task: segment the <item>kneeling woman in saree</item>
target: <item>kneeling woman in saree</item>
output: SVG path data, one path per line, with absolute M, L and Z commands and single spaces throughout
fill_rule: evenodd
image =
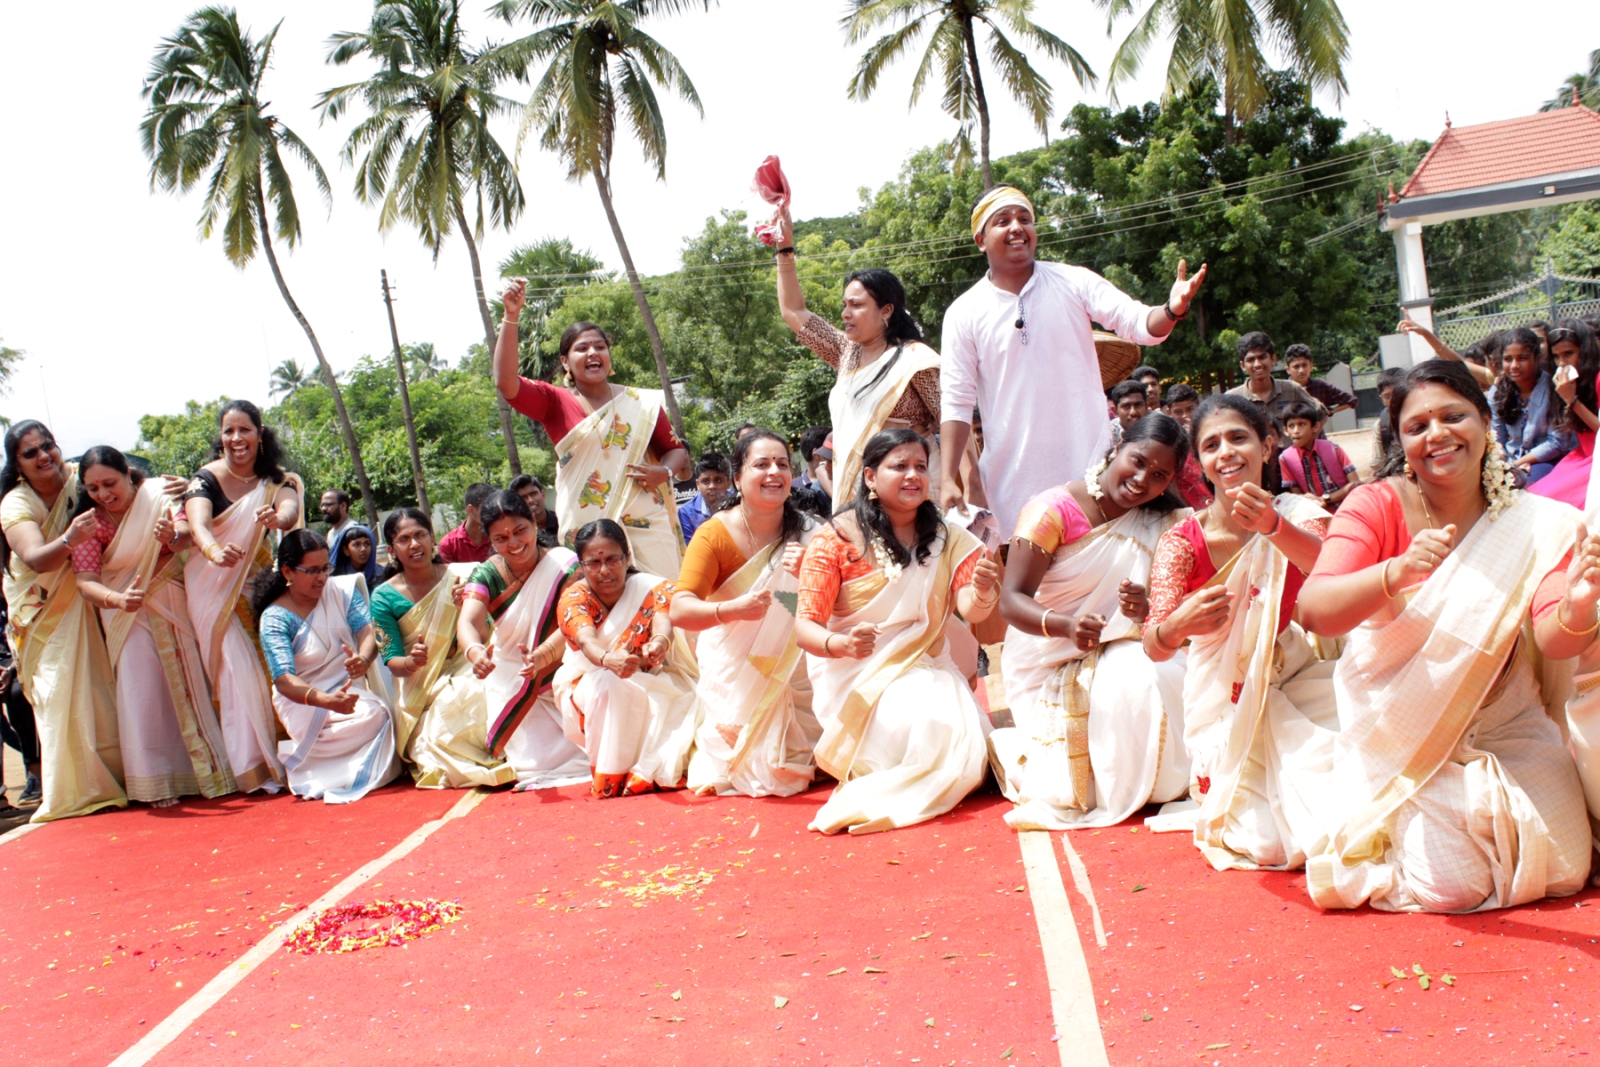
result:
M 540 423 L 556 448 L 555 492 L 560 544 L 572 548 L 579 527 L 604 517 L 626 527 L 639 565 L 652 573 L 673 576 L 678 572 L 683 544 L 671 479 L 690 477 L 689 452 L 674 433 L 666 412 L 667 395 L 661 390 L 612 385 L 611 339 L 601 327 L 588 321 L 571 324 L 561 335 L 558 352 L 568 388 L 523 378 L 518 373 L 520 347 L 518 320 L 526 299 L 526 282 L 514 280 L 503 295 L 505 314 L 494 353 L 495 384 L 506 401 L 519 412 Z
M 1016 829 L 1064 829 L 1105 826 L 1120 822 L 1146 803 L 1174 801 L 1188 793 L 1189 773 L 1182 718 L 1183 659 L 1153 664 L 1140 642 L 1151 563 L 1161 534 L 1188 511 L 1170 485 L 1190 452 L 1185 430 L 1170 416 L 1158 413 L 1143 417 L 1127 429 L 1114 453 L 1086 473 L 1085 478 L 1041 493 L 1024 507 L 1008 558 L 1000 609 L 1010 626 L 1003 646 L 1003 675 L 1016 726 L 994 730 L 989 741 L 1004 793 L 1019 806 L 1005 816 Z
M 1333 678 L 1340 726 L 1329 769 L 1313 784 L 1326 840 L 1308 853 L 1305 885 L 1320 907 L 1449 912 L 1509 906 L 1580 890 L 1590 868 L 1590 828 L 1574 761 L 1554 720 L 1566 695 L 1557 662 L 1587 650 L 1596 630 L 1598 538 L 1587 538 L 1571 551 L 1582 530 L 1579 514 L 1568 505 L 1517 490 L 1490 430 L 1490 404 L 1461 363 L 1431 360 L 1414 366 L 1392 394 L 1389 412 L 1403 452 L 1343 502 L 1302 598 L 1301 619 L 1317 634 L 1350 636 Z
M 475 677 L 482 680 L 487 725 L 470 732 L 461 721 L 449 747 L 460 753 L 482 744 L 488 751 L 474 758 L 488 767 L 493 759 L 504 759 L 519 790 L 546 788 L 588 781 L 588 762 L 583 751 L 566 739 L 552 688 L 552 677 L 565 651 L 556 606 L 562 593 L 575 579 L 577 556 L 566 548 L 540 545 L 529 505 L 516 492 L 498 491 L 482 504 L 480 514 L 495 554 L 474 568 L 467 580 L 456 636 Z
M 892 428 L 868 441 L 852 510 L 840 514 L 813 537 L 801 570 L 797 631 L 800 647 L 810 654 L 815 710 L 824 730 L 816 748 L 816 763 L 840 782 L 809 826 L 816 831 L 866 833 L 913 825 L 949 811 L 981 783 L 985 769 L 987 721 L 946 647 L 945 632 L 954 611 L 971 624 L 987 619 L 999 599 L 1000 568 L 973 535 L 943 520 L 929 496 L 928 446 L 913 430 Z
M 282 450 L 272 429 L 263 424 L 259 410 L 249 401 L 233 400 L 222 409 L 211 461 L 195 474 L 185 495 L 185 511 L 194 545 L 185 564 L 185 585 L 189 609 L 220 718 L 228 761 L 240 790 L 278 792 L 284 779 L 277 753 L 278 734 L 273 712 L 273 698 L 253 630 L 257 614 L 250 606 L 253 588 L 266 581 L 273 568 L 273 549 L 268 532 L 294 530 L 301 522 L 303 487 L 298 477 L 281 468 Z
M 334 803 L 354 802 L 400 773 L 392 714 L 382 694 L 385 688 L 362 575 L 332 577 L 326 542 L 315 531 L 295 530 L 285 535 L 279 547 L 276 572 L 257 594 L 262 649 L 273 679 L 276 710 L 291 738 L 278 746 L 290 789 L 297 796 Z
M 477 563 L 446 564 L 438 559 L 429 517 L 417 508 L 402 508 L 390 513 L 383 526 L 391 557 L 386 579 L 372 592 L 372 614 L 387 667 L 395 681 L 396 746 L 419 788 L 460 788 L 502 785 L 515 779 L 515 771 L 503 759 L 489 754 L 486 737 L 487 717 L 483 683 L 476 678 L 457 641 L 457 626 L 465 587 Z
M 689 788 L 701 794 L 792 795 L 808 789 L 814 775 L 813 749 L 821 730 L 811 710 L 811 688 L 795 633 L 796 594 L 804 547 L 816 530 L 816 523 L 799 510 L 791 496 L 792 476 L 787 442 L 772 431 L 758 429 L 741 436 L 731 455 L 738 500 L 701 524 L 687 550 L 669 613 L 676 629 L 702 632 L 696 650 L 700 671 L 699 693 L 703 706 L 695 753 L 689 768 Z
M 77 467 L 65 464 L 52 434 L 43 424 L 30 419 L 13 425 L 4 436 L 5 466 L 0 472 L 0 527 L 4 533 L 4 591 L 9 609 L 9 636 L 22 689 L 34 708 L 42 753 L 43 800 L 32 819 L 37 822 L 86 814 L 106 807 L 125 807 L 113 672 L 100 627 L 79 593 L 69 563 L 71 552 L 92 537 L 96 522 L 91 514 L 72 515 L 80 491 Z
M 1308 773 L 1322 770 L 1336 723 L 1331 690 L 1332 662 L 1318 661 L 1302 628 L 1293 621 L 1298 593 L 1320 550 L 1329 515 L 1307 496 L 1279 494 L 1271 428 L 1260 408 L 1246 397 L 1213 394 L 1201 402 L 1192 421 L 1194 446 L 1213 502 L 1163 536 L 1153 566 L 1144 647 L 1152 661 L 1167 660 L 1188 643 L 1184 697 L 1184 738 L 1191 760 L 1192 796 L 1200 805 L 1163 828 L 1186 829 L 1192 818 L 1195 843 L 1215 868 L 1300 867 L 1315 839 L 1304 784 Z
M 96 445 L 80 458 L 81 484 L 95 524 L 91 536 L 73 550 L 72 563 L 80 595 L 100 611 L 116 682 L 117 717 L 126 791 L 128 798 L 166 808 L 185 795 L 220 796 L 236 789 L 184 592 L 182 551 L 189 546 L 186 531 L 181 535 L 170 513 L 174 503 L 159 479 L 147 478 L 113 447 Z
M 562 595 L 559 606 L 561 628 L 570 646 L 553 683 L 567 737 L 587 753 L 595 796 L 611 797 L 684 787 L 698 719 L 697 664 L 685 636 L 672 627 L 668 611 L 674 588 L 672 580 L 634 570 L 624 529 L 606 518 L 582 527 L 575 539 L 583 576 Z

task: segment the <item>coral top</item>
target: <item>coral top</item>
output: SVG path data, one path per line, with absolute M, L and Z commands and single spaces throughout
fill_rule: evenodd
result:
M 541 423 L 553 444 L 557 444 L 575 427 L 589 415 L 582 402 L 568 390 L 540 381 L 519 378 L 519 388 L 516 396 L 508 402 L 514 409 L 532 419 Z M 674 434 L 664 409 L 659 415 L 649 448 L 659 458 L 674 449 L 685 447 Z
M 1145 626 L 1149 628 L 1165 622 L 1187 596 L 1203 586 L 1217 573 L 1198 517 L 1191 517 L 1167 531 L 1158 544 L 1152 567 L 1149 594 L 1150 607 Z M 1282 632 L 1292 619 L 1298 595 L 1306 577 L 1292 562 L 1288 567 L 1280 604 L 1278 631 Z M 1314 519 L 1294 524 L 1318 536 L 1326 536 L 1327 520 Z
M 1412 541 L 1398 494 L 1390 483 L 1386 480 L 1357 486 L 1346 498 L 1331 524 L 1313 573 L 1314 577 L 1350 574 L 1404 554 Z M 1532 615 L 1538 621 L 1556 608 L 1566 591 L 1566 568 L 1570 562 L 1570 553 L 1540 581 L 1533 600 Z

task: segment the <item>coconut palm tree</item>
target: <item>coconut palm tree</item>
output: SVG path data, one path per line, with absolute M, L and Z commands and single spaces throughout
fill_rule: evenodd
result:
M 977 123 L 982 180 L 986 190 L 993 186 L 990 159 L 990 120 L 988 100 L 979 63 L 978 25 L 986 29 L 989 58 L 1013 97 L 1026 108 L 1038 132 L 1046 136 L 1052 108 L 1052 86 L 1003 32 L 1001 25 L 1045 54 L 1067 64 L 1081 87 L 1093 86 L 1097 77 L 1078 51 L 1031 20 L 1035 0 L 852 0 L 841 23 L 851 44 L 859 43 L 885 26 L 898 26 L 873 42 L 862 56 L 847 91 L 851 99 L 864 100 L 871 96 L 886 68 L 908 53 L 926 32 L 929 40 L 912 81 L 911 105 L 918 103 L 931 73 L 937 66 L 944 88 L 942 107 L 959 125 L 952 152 L 957 168 L 969 166 L 974 154 L 971 139 L 973 124 Z
M 426 342 L 402 346 L 407 366 L 407 371 L 414 379 L 421 380 L 434 378 L 448 368 L 447 361 L 437 355 L 433 343 Z
M 288 289 L 272 242 L 273 233 L 291 249 L 301 237 L 299 213 L 285 155 L 295 156 L 311 171 L 326 202 L 331 205 L 331 191 L 325 173 L 306 143 L 276 116 L 265 112 L 261 91 L 278 26 L 257 40 L 241 29 L 234 8 L 206 7 L 192 14 L 174 35 L 160 42 L 142 90 L 150 104 L 140 128 L 143 149 L 151 161 L 151 187 L 186 193 L 205 178 L 206 192 L 199 227 L 202 240 L 221 229 L 225 256 L 241 270 L 263 250 L 282 298 L 305 333 L 330 392 L 368 517 L 375 522 L 378 512 L 357 441 L 337 381 L 313 329 Z M 274 213 L 270 222 L 266 211 L 269 199 Z
M 1587 70 L 1569 75 L 1558 93 L 1541 107 L 1541 111 L 1549 111 L 1579 105 L 1593 109 L 1600 109 L 1600 48 L 1589 53 Z
M 1195 81 L 1211 73 L 1222 88 L 1226 136 L 1231 143 L 1236 121 L 1248 120 L 1268 101 L 1270 65 L 1264 46 L 1268 40 L 1278 43 L 1294 73 L 1315 88 L 1332 91 L 1337 101 L 1348 89 L 1342 64 L 1349 58 L 1348 28 L 1336 0 L 1152 0 L 1115 52 L 1107 80 L 1114 101 L 1117 83 L 1136 74 L 1148 50 L 1163 33 L 1171 36 L 1172 48 L 1167 67 L 1164 92 L 1167 97 L 1184 94 Z M 1134 0 L 1095 0 L 1108 14 L 1108 33 L 1119 17 L 1134 14 Z
M 316 379 L 315 371 L 301 368 L 296 360 L 286 359 L 272 370 L 269 388 L 269 397 L 289 399 L 295 396 L 301 389 L 313 384 Z
M 495 345 L 495 330 L 484 288 L 478 246 L 484 235 L 485 200 L 492 225 L 508 230 L 525 207 L 524 194 L 513 162 L 488 128 L 491 118 L 517 110 L 517 103 L 496 94 L 498 83 L 515 72 L 494 49 L 476 49 L 467 42 L 455 0 L 378 0 L 366 31 L 337 33 L 330 38 L 329 62 L 340 67 L 366 54 L 378 63 L 378 70 L 365 80 L 330 89 L 318 98 L 324 118 L 338 118 L 354 101 L 364 102 L 371 113 L 351 131 L 341 154 L 345 162 L 357 164 L 356 194 L 365 204 L 380 203 L 379 226 L 385 233 L 401 220 L 413 225 L 436 257 L 451 231 L 458 228 L 467 246 L 482 328 L 491 353 Z M 511 473 L 522 472 L 508 403 L 496 393 Z M 469 223 L 468 203 L 475 209 Z
M 676 57 L 640 27 L 650 15 L 675 13 L 695 6 L 708 11 L 712 0 L 502 0 L 492 8 L 509 22 L 524 18 L 538 30 L 503 47 L 502 52 L 526 75 L 535 64 L 545 63 L 525 112 L 523 134 L 538 128 L 541 147 L 557 153 L 567 164 L 571 181 L 593 178 L 650 342 L 672 425 L 681 437 L 684 431 L 659 331 L 616 213 L 611 182 L 613 154 L 620 120 L 632 131 L 659 181 L 665 178 L 666 134 L 655 85 L 675 93 L 703 116 L 704 110 L 694 85 Z

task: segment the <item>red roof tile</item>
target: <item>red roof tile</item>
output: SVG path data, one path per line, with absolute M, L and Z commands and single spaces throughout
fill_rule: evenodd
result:
M 1518 118 L 1461 127 L 1447 127 L 1418 166 L 1399 195 L 1403 198 L 1436 194 L 1600 167 L 1600 114 L 1579 105 Z

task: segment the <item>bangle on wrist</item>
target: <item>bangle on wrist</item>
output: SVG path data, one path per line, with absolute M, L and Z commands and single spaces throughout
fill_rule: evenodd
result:
M 1160 633 L 1160 627 L 1167 620 L 1163 620 L 1161 623 L 1157 623 L 1153 629 L 1153 633 L 1155 644 L 1163 651 L 1171 653 L 1176 652 L 1180 646 L 1168 646 Z
M 1276 522 L 1272 530 L 1265 535 L 1269 538 L 1275 537 L 1282 531 L 1284 519 L 1282 512 L 1276 512 Z
M 831 650 L 831 643 L 832 637 L 837 635 L 830 633 L 825 639 L 823 652 L 825 658 L 835 658 Z
M 1047 637 L 1053 636 L 1049 633 L 1048 626 L 1048 621 L 1053 609 L 1046 608 L 1040 619 L 1039 624 L 1042 636 Z
M 1380 566 L 1380 582 L 1381 588 L 1386 600 L 1392 600 L 1395 594 L 1390 591 L 1387 576 L 1387 569 L 1390 561 L 1386 560 Z
M 720 611 L 722 604 L 719 602 L 714 605 L 714 619 L 719 625 L 721 622 Z
M 1591 626 L 1583 630 L 1576 630 L 1568 627 L 1561 617 L 1561 608 L 1566 603 L 1564 599 L 1557 607 L 1555 614 L 1556 621 L 1561 630 L 1570 636 L 1581 637 L 1593 635 L 1600 629 L 1600 618 Z
M 1181 321 L 1187 317 L 1188 313 L 1187 308 L 1182 315 L 1179 314 L 1171 308 L 1170 297 L 1164 304 L 1162 309 L 1165 314 L 1175 322 Z
M 774 254 L 780 256 L 785 255 L 793 256 L 796 254 L 796 250 L 793 245 L 789 245 L 777 249 Z

